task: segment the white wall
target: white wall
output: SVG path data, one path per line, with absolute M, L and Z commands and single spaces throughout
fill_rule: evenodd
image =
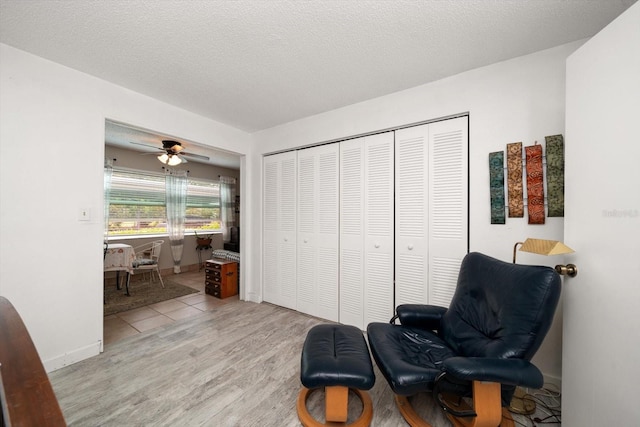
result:
M 23 318 L 47 370 L 52 370 L 96 354 L 102 339 L 102 229 L 102 202 L 105 119 L 111 119 L 245 155 L 251 152 L 251 136 L 243 132 L 5 45 L 0 43 L 0 293 L 11 301 Z M 91 209 L 91 221 L 78 221 L 79 208 Z M 244 182 L 253 182 L 254 170 L 242 171 Z
M 511 261 L 513 244 L 528 237 L 563 239 L 563 218 L 546 218 L 546 225 L 527 225 L 527 219 L 507 219 L 507 225 L 490 225 L 490 212 L 488 152 L 504 150 L 507 143 L 521 141 L 526 146 L 537 141 L 544 146 L 544 136 L 564 133 L 565 59 L 583 43 L 577 42 L 467 72 L 435 82 L 290 123 L 254 134 L 257 149 L 263 154 L 350 136 L 469 111 L 470 118 L 470 248 L 507 261 Z M 558 313 L 551 331 L 534 361 L 550 380 L 558 380 L 561 376 L 561 313 Z M 517 262 L 552 266 L 562 260 L 520 253 Z
M 571 160 L 567 165 L 567 212 L 565 234 L 575 245 L 576 252 L 569 259 L 579 267 L 579 274 L 566 282 L 564 299 L 563 410 L 563 426 L 640 426 L 640 409 L 636 395 L 640 373 L 640 316 L 637 309 L 640 296 L 640 192 L 637 185 L 640 181 L 638 123 L 640 115 L 640 3 L 637 2 L 567 59 L 567 154 Z

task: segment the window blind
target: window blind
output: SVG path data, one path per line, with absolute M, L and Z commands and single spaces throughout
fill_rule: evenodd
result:
M 165 180 L 163 175 L 142 171 L 132 171 L 116 169 L 114 168 L 112 176 L 110 200 L 110 204 L 131 205 L 158 206 L 165 206 Z
M 165 174 L 138 170 L 114 168 L 112 173 L 109 203 L 109 235 L 120 235 L 161 234 L 166 232 L 165 185 Z M 219 228 L 220 212 L 219 182 L 202 179 L 189 178 L 187 186 L 187 203 L 186 220 L 188 229 L 203 230 L 214 230 Z

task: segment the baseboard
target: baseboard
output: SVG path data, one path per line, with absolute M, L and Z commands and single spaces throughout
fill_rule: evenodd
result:
M 563 388 L 561 386 L 562 382 L 562 381 L 561 377 L 552 376 L 547 374 L 543 374 L 544 381 L 545 385 L 550 384 L 557 388 L 558 392 L 559 391 Z
M 98 342 L 77 349 L 59 356 L 43 361 L 43 365 L 46 371 L 47 372 L 51 372 L 80 361 L 97 355 L 100 353 L 101 345 L 101 341 L 96 341 Z
M 258 293 L 254 292 L 246 292 L 244 296 L 245 296 L 244 300 L 250 302 L 258 303 L 262 302 Z

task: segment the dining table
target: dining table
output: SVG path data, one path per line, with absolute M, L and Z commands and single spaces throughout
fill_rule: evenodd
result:
M 104 254 L 104 272 L 115 271 L 116 275 L 117 289 L 121 289 L 120 282 L 120 272 L 123 271 L 126 273 L 126 295 L 130 297 L 129 288 L 130 277 L 134 272 L 133 263 L 136 257 L 134 249 L 131 245 L 120 243 L 108 244 Z

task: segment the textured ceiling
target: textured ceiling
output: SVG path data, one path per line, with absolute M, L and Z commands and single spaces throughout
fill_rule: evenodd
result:
M 213 1 L 158 1 L 114 0 L 104 1 L 0 0 L 0 42 L 13 46 L 240 129 L 251 132 L 415 86 L 475 68 L 594 35 L 632 4 L 636 0 L 509 0 L 367 1 L 359 0 L 269 1 L 265 0 Z

